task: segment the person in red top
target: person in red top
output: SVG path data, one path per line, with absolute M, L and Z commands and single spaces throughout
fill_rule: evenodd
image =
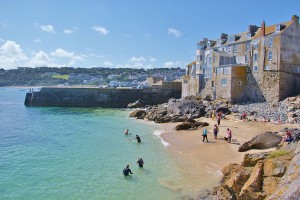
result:
M 287 142 L 291 142 L 293 139 L 291 133 L 287 128 L 286 130 L 286 137 L 285 141 Z

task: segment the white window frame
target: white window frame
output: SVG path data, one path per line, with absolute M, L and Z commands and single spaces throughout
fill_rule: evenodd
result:
M 253 66 L 253 72 L 257 72 L 258 70 L 258 66 Z
M 265 66 L 265 70 L 270 70 L 270 66 L 266 65 L 268 66 Z
M 221 67 L 217 67 L 216 71 L 216 75 L 221 75 L 222 71 L 222 68 Z
M 233 46 L 233 52 L 236 53 L 237 51 L 237 46 L 239 45 L 235 44 Z
M 256 62 L 258 58 L 258 54 L 256 53 L 254 53 L 254 56 L 253 61 Z
M 273 37 L 270 37 L 268 42 L 268 46 L 269 48 L 273 47 Z
M 223 78 L 225 79 L 221 79 L 221 86 L 227 86 L 227 79 Z
M 247 41 L 246 44 L 246 50 L 247 52 L 250 48 L 250 41 Z
M 272 51 L 269 51 L 268 54 L 268 60 L 271 61 L 272 61 L 273 58 Z
M 296 73 L 299 73 L 300 75 L 300 66 L 296 66 Z
M 281 25 L 280 24 L 276 24 L 276 32 L 280 32 L 281 31 L 280 28 L 281 30 Z
M 245 55 L 245 63 L 248 63 L 248 55 Z
M 229 73 L 229 67 L 223 67 L 223 73 L 224 75 L 228 75 Z
M 247 34 L 247 38 L 251 38 L 252 36 L 252 35 L 249 31 Z

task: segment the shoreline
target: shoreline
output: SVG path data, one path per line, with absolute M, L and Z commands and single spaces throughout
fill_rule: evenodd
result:
M 217 140 L 214 139 L 213 132 L 213 125 L 218 123 L 210 118 L 202 118 L 196 119 L 197 121 L 208 122 L 209 126 L 200 128 L 196 130 L 175 131 L 174 128 L 178 123 L 168 123 L 160 124 L 164 131 L 161 135 L 163 141 L 169 144 L 166 148 L 171 154 L 182 171 L 183 177 L 185 177 L 186 188 L 193 191 L 192 192 L 194 196 L 201 191 L 209 190 L 218 185 L 223 175 L 221 171 L 223 168 L 231 163 L 241 164 L 245 153 L 250 153 L 270 151 L 274 151 L 276 148 L 261 150 L 252 150 L 245 152 L 238 152 L 238 147 L 245 142 L 250 140 L 255 136 L 266 131 L 278 132 L 285 127 L 294 128 L 298 125 L 294 124 L 286 124 L 276 125 L 269 122 L 245 122 L 235 119 L 233 115 L 227 115 L 225 119 L 221 120 L 221 123 L 219 127 L 219 132 Z M 232 130 L 233 137 L 237 142 L 229 144 L 223 138 L 227 135 L 226 130 L 228 127 Z M 208 143 L 202 141 L 202 132 L 205 127 L 208 132 Z

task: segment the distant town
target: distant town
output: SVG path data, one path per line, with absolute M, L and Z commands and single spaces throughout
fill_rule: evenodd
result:
M 185 69 L 177 68 L 165 68 L 145 69 L 123 68 L 104 68 L 100 67 L 88 68 L 83 68 L 63 67 L 59 68 L 55 67 L 39 67 L 35 68 L 23 67 L 19 67 L 16 69 L 10 69 L 8 70 L 0 69 L 0 87 L 11 86 L 79 86 L 77 85 L 86 86 L 109 87 L 128 87 L 139 88 L 148 87 L 149 85 L 146 80 L 149 77 L 159 77 L 166 81 L 181 80 L 181 77 L 185 75 Z

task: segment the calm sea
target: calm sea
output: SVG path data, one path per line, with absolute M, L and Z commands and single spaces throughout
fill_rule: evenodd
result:
M 159 135 L 163 130 L 156 124 L 128 118 L 129 111 L 117 109 L 89 108 L 28 107 L 24 106 L 25 93 L 30 90 L 19 88 L 0 88 L 0 199 L 109 199 L 120 199 L 124 200 L 141 199 L 147 200 L 160 199 L 178 199 L 184 195 L 179 186 L 182 182 L 182 175 L 161 139 Z M 122 170 L 128 163 L 133 173 L 132 178 L 124 178 Z M 138 157 L 142 157 L 145 163 L 144 169 L 139 169 L 136 163 Z M 130 139 L 135 134 L 141 135 L 142 144 L 137 144 L 136 140 Z M 123 134 L 127 127 L 132 135 L 128 137 Z

